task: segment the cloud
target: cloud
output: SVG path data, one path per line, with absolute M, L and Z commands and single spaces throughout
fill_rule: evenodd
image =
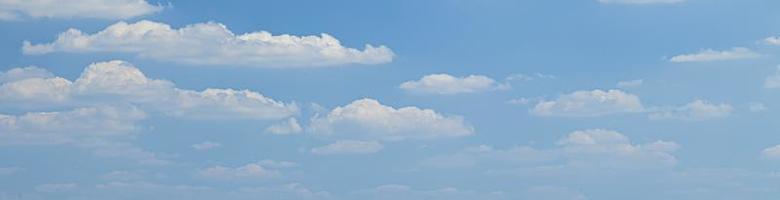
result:
M 638 96 L 624 92 L 620 90 L 610 90 L 606 91 L 600 90 L 593 90 L 591 91 L 578 91 L 560 96 L 556 99 L 551 101 L 541 101 L 533 108 L 529 111 L 533 114 L 541 116 L 557 116 L 580 117 L 587 117 L 608 115 L 613 114 L 642 112 L 644 108 Z
M 378 142 L 374 141 L 366 141 L 346 140 L 342 140 L 334 143 L 319 147 L 313 148 L 311 151 L 312 153 L 322 155 L 345 154 L 370 154 L 375 153 L 383 149 L 383 145 Z
M 205 177 L 219 179 L 235 179 L 258 178 L 262 178 L 275 177 L 280 175 L 280 172 L 278 170 L 270 169 L 258 163 L 251 163 L 243 166 L 233 168 L 229 167 L 221 166 L 216 166 L 203 169 L 198 172 L 199 175 Z
M 598 2 L 608 4 L 632 4 L 636 5 L 653 4 L 672 4 L 684 2 L 686 0 L 598 0 Z
M 299 133 L 303 131 L 303 129 L 299 124 L 295 118 L 290 118 L 286 120 L 276 124 L 274 124 L 270 126 L 265 129 L 265 132 L 278 135 L 287 135 L 292 134 Z
M 10 73 L 19 69 L 11 69 L 4 75 L 15 74 L 5 77 L 16 81 L 0 84 L 0 102 L 9 102 L 14 104 L 35 106 L 44 105 L 92 105 L 126 103 L 163 112 L 171 116 L 186 118 L 211 119 L 280 119 L 288 117 L 298 112 L 298 107 L 294 104 L 288 104 L 271 99 L 256 92 L 247 90 L 219 89 L 209 88 L 202 91 L 198 91 L 176 88 L 172 82 L 165 80 L 151 79 L 147 77 L 137 68 L 131 64 L 123 61 L 114 60 L 106 62 L 100 62 L 89 65 L 74 82 L 60 77 L 36 77 L 23 79 L 19 77 L 27 77 L 27 73 Z
M 748 106 L 749 111 L 754 112 L 759 112 L 766 111 L 767 109 L 767 108 L 763 103 L 759 102 L 751 102 Z
M 480 75 L 471 75 L 464 77 L 455 77 L 448 74 L 431 74 L 423 77 L 419 80 L 413 81 L 408 81 L 403 83 L 398 87 L 404 90 L 417 93 L 437 94 L 446 95 L 481 92 L 508 88 L 508 85 L 500 84 L 496 83 L 496 81 L 488 77 Z
M 22 171 L 24 171 L 24 168 L 16 167 L 0 167 L 0 176 L 6 176 L 13 175 Z
M 381 185 L 371 189 L 366 190 L 362 190 L 355 192 L 357 199 L 375 199 L 382 200 L 399 199 L 420 200 L 445 199 L 449 200 L 454 199 L 491 199 L 495 198 L 488 194 L 486 195 L 479 194 L 474 191 L 460 189 L 452 187 L 447 187 L 427 190 L 414 188 L 410 186 L 397 184 L 387 184 L 385 185 Z
M 761 55 L 747 48 L 740 47 L 736 47 L 729 50 L 719 51 L 714 50 L 710 49 L 705 49 L 700 51 L 696 53 L 673 56 L 669 61 L 678 63 L 685 62 L 701 62 L 720 61 L 735 60 L 750 59 L 760 57 Z
M 199 144 L 194 144 L 191 146 L 193 149 L 200 150 L 208 150 L 220 147 L 221 146 L 223 146 L 219 143 L 212 142 L 210 141 L 205 141 L 207 142 L 197 143 Z
M 764 88 L 771 89 L 773 89 L 780 88 L 780 65 L 779 67 L 778 65 L 776 73 L 765 78 L 764 84 Z
M 459 116 L 445 116 L 429 109 L 422 109 L 415 107 L 403 107 L 398 109 L 388 106 L 380 104 L 377 100 L 371 99 L 360 99 L 342 107 L 337 107 L 332 110 L 326 116 L 315 116 L 312 120 L 308 131 L 319 135 L 330 136 L 337 134 L 355 136 L 361 138 L 388 140 L 423 139 L 445 138 L 466 136 L 474 134 L 474 128 L 464 122 L 463 118 Z
M 144 20 L 134 23 L 118 22 L 94 34 L 86 34 L 76 29 L 70 29 L 60 34 L 53 43 L 35 44 L 25 41 L 22 49 L 25 54 L 45 54 L 55 52 L 115 52 L 135 54 L 143 58 L 194 65 L 261 67 L 265 68 L 318 67 L 353 64 L 379 64 L 391 62 L 395 54 L 387 47 L 367 45 L 361 50 L 342 46 L 339 40 L 327 34 L 316 36 L 274 35 L 264 31 L 235 35 L 225 25 L 213 22 L 192 24 L 175 30 L 167 24 Z
M 105 106 L 101 107 L 95 107 L 79 108 L 67 111 L 45 112 L 31 112 L 19 115 L 6 115 L 0 114 L 0 144 L 51 144 L 72 143 L 81 141 L 92 138 L 121 137 L 139 128 L 134 123 L 147 117 L 144 112 L 133 107 L 112 107 Z
M 717 104 L 710 103 L 706 101 L 700 100 L 696 100 L 685 105 L 676 108 L 666 109 L 661 109 L 650 114 L 650 119 L 675 119 L 693 121 L 723 118 L 727 117 L 735 110 L 731 105 L 723 103 Z
M 47 193 L 55 193 L 66 192 L 74 190 L 78 188 L 78 184 L 74 183 L 51 183 L 49 184 L 43 184 L 35 187 L 36 191 Z
M 17 20 L 25 18 L 78 18 L 117 19 L 124 19 L 146 15 L 161 11 L 164 7 L 152 5 L 144 0 L 71 0 L 67 2 L 62 2 L 42 0 L 2 0 L 0 3 L 0 20 Z
M 494 165 L 498 163 L 505 163 L 497 166 L 512 166 L 527 169 L 532 169 L 547 166 L 563 166 L 557 168 L 564 171 L 569 170 L 602 169 L 606 168 L 626 170 L 667 168 L 676 165 L 677 159 L 671 154 L 681 147 L 675 143 L 661 140 L 643 144 L 635 144 L 626 136 L 616 131 L 601 129 L 590 129 L 571 132 L 556 143 L 554 148 L 542 149 L 525 146 L 514 147 L 506 149 L 497 149 L 491 146 L 484 145 L 467 148 L 455 154 L 435 156 L 423 162 L 422 165 L 439 168 L 456 168 L 473 167 L 477 165 Z
M 49 78 L 55 76 L 44 69 L 33 66 L 21 68 L 15 68 L 11 69 L 6 72 L 0 72 L 0 84 L 2 83 L 13 82 L 26 79 L 39 78 Z
M 619 81 L 616 86 L 616 87 L 625 89 L 637 87 L 642 85 L 644 81 L 642 80 L 644 79 L 635 79 L 637 80 Z
M 778 145 L 764 149 L 761 153 L 762 157 L 769 159 L 780 159 L 780 145 Z
M 764 39 L 764 41 L 766 44 L 773 45 L 780 45 L 780 37 L 776 36 L 772 36 L 774 37 L 768 37 Z

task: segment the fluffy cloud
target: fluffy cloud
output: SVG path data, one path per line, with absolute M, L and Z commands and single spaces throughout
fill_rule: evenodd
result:
M 771 89 L 780 88 L 780 66 L 778 66 L 777 71 L 772 75 L 765 78 L 764 84 L 764 88 Z
M 281 172 L 277 168 L 283 168 L 294 167 L 295 164 L 288 162 L 273 161 L 269 160 L 265 160 L 257 163 L 251 163 L 241 166 L 233 168 L 234 167 L 216 166 L 203 169 L 198 172 L 199 175 L 205 177 L 219 179 L 243 179 L 264 178 L 275 177 L 281 175 Z
M 700 62 L 717 61 L 736 60 L 756 58 L 761 55 L 747 48 L 740 47 L 736 47 L 729 50 L 719 51 L 708 49 L 702 50 L 696 53 L 673 56 L 669 61 L 678 63 L 683 62 Z
M 49 144 L 70 143 L 82 141 L 86 139 L 94 138 L 115 137 L 122 136 L 137 129 L 135 122 L 145 118 L 145 113 L 133 107 L 98 107 L 80 108 L 68 111 L 48 112 L 32 112 L 19 115 L 6 115 L 0 114 L 0 143 L 11 144 Z
M 608 4 L 634 4 L 638 5 L 645 4 L 671 4 L 684 2 L 686 0 L 598 0 L 598 2 Z
M 446 95 L 466 93 L 473 93 L 508 88 L 508 85 L 499 84 L 494 80 L 488 77 L 480 75 L 471 75 L 464 77 L 455 77 L 448 74 L 431 74 L 423 77 L 419 80 L 413 81 L 408 81 L 401 84 L 399 88 L 412 92 L 419 93 L 426 93 Z
M 94 34 L 86 34 L 76 29 L 70 29 L 60 34 L 54 42 L 45 44 L 33 44 L 25 40 L 22 51 L 26 54 L 44 54 L 54 52 L 119 52 L 136 54 L 144 58 L 196 65 L 244 66 L 274 68 L 329 66 L 351 64 L 378 64 L 391 62 L 394 56 L 393 52 L 387 47 L 367 45 L 361 50 L 342 46 L 339 40 L 327 34 L 316 36 L 273 35 L 264 31 L 237 35 L 227 29 L 225 25 L 213 22 L 192 24 L 179 29 L 173 29 L 167 24 L 143 20 L 135 23 L 118 22 Z
M 0 0 L 0 20 L 13 20 L 25 18 L 87 18 L 110 19 L 125 19 L 149 14 L 161 11 L 163 7 L 152 5 L 144 0 L 71 0 L 66 2 L 62 2 L 46 0 Z
M 281 123 L 274 124 L 270 126 L 265 129 L 265 132 L 278 135 L 285 135 L 299 133 L 304 130 L 303 129 L 299 124 L 295 118 L 290 118 L 285 121 L 279 122 Z
M 680 107 L 668 109 L 661 109 L 657 111 L 650 114 L 650 119 L 670 119 L 689 120 L 693 121 L 700 120 L 704 120 L 722 118 L 729 116 L 734 110 L 734 109 L 731 105 L 723 103 L 719 104 L 715 104 L 711 103 L 701 100 L 697 100 Z
M 335 108 L 324 116 L 315 116 L 311 121 L 309 131 L 321 135 L 348 134 L 362 138 L 389 140 L 420 139 L 430 139 L 437 138 L 466 136 L 474 134 L 474 128 L 466 124 L 461 116 L 445 116 L 429 109 L 422 109 L 415 107 L 403 107 L 398 109 L 380 104 L 377 100 L 371 99 L 359 99 L 345 106 Z
M 780 145 L 778 145 L 764 149 L 761 153 L 761 154 L 764 158 L 771 159 L 780 159 Z
M 620 90 L 610 90 L 606 91 L 600 90 L 594 90 L 590 91 L 578 91 L 568 94 L 560 96 L 555 100 L 549 101 L 542 101 L 529 111 L 533 114 L 543 116 L 565 116 L 578 117 L 599 116 L 613 114 L 642 112 L 644 108 L 638 96 L 624 92 Z
M 383 145 L 378 142 L 374 141 L 366 141 L 346 140 L 342 140 L 334 143 L 319 147 L 314 148 L 310 151 L 315 154 L 325 155 L 340 154 L 370 154 L 375 153 L 383 149 Z
M 47 78 L 55 76 L 44 69 L 33 66 L 21 68 L 13 68 L 6 72 L 0 72 L 0 83 L 13 82 L 26 79 L 37 78 Z
M 471 147 L 452 155 L 436 156 L 421 163 L 426 166 L 441 168 L 458 167 L 471 167 L 481 163 L 506 163 L 521 167 L 534 168 L 538 166 L 548 166 L 553 165 L 564 166 L 564 169 L 586 169 L 603 168 L 626 169 L 644 169 L 663 168 L 676 165 L 677 160 L 671 153 L 678 149 L 679 145 L 673 142 L 659 141 L 643 144 L 635 144 L 626 136 L 616 131 L 601 129 L 591 129 L 572 132 L 557 142 L 556 147 L 548 149 L 541 149 L 525 146 L 515 147 L 503 150 L 484 145 L 476 147 Z
M 79 78 L 72 82 L 60 77 L 36 77 L 23 79 L 19 76 L 28 76 L 24 73 L 5 77 L 16 81 L 0 84 L 0 102 L 12 102 L 20 104 L 41 102 L 45 102 L 49 105 L 56 104 L 75 104 L 75 105 L 106 102 L 113 103 L 130 103 L 159 110 L 173 116 L 189 118 L 203 118 L 207 119 L 222 118 L 277 119 L 281 119 L 297 113 L 298 109 L 296 105 L 279 102 L 252 91 L 247 90 L 217 89 L 210 88 L 202 91 L 195 91 L 176 88 L 172 82 L 164 80 L 151 79 L 145 76 L 141 71 L 131 64 L 123 61 L 109 61 L 91 64 L 84 71 Z M 13 69 L 5 74 L 9 74 L 17 69 Z

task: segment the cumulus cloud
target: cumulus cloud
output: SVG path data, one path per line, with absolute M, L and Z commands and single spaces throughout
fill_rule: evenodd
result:
M 671 4 L 684 2 L 686 0 L 598 0 L 598 2 L 608 4 L 632 4 L 636 5 L 651 4 Z
M 717 51 L 718 50 L 706 49 L 702 50 L 696 53 L 678 55 L 673 57 L 668 61 L 677 63 L 686 62 L 701 62 L 720 61 L 735 60 L 750 59 L 762 56 L 750 49 L 742 47 L 736 47 L 729 50 Z
M 118 22 L 97 33 L 89 34 L 76 29 L 70 29 L 60 34 L 54 42 L 41 44 L 32 44 L 28 41 L 24 41 L 23 50 L 24 54 L 45 54 L 53 52 L 116 52 L 136 54 L 140 57 L 186 64 L 197 65 L 240 66 L 274 68 L 307 67 L 316 67 L 353 64 L 378 64 L 391 62 L 394 56 L 393 52 L 386 46 L 365 45 L 363 50 L 343 46 L 338 39 L 324 33 L 319 36 L 274 35 L 264 31 L 235 35 L 225 25 L 213 22 L 192 24 L 175 30 L 168 24 L 144 20 L 134 23 Z
M 362 138 L 389 140 L 420 139 L 427 139 L 468 136 L 474 134 L 474 128 L 464 122 L 463 118 L 459 116 L 446 116 L 429 109 L 423 109 L 415 107 L 403 107 L 398 109 L 388 106 L 380 104 L 377 100 L 371 99 L 360 99 L 342 107 L 337 107 L 332 110 L 325 116 L 316 116 L 312 118 L 310 126 L 308 130 L 316 134 L 326 136 L 333 136 L 337 134 L 344 135 L 350 135 Z
M 17 20 L 27 18 L 86 18 L 109 19 L 125 19 L 155 13 L 161 11 L 164 7 L 149 4 L 146 0 L 70 0 L 66 2 L 62 2 L 46 0 L 0 0 L 0 20 Z
M 780 145 L 778 145 L 764 149 L 761 153 L 762 157 L 769 159 L 780 159 Z
M 559 96 L 557 99 L 549 101 L 540 101 L 530 112 L 533 114 L 541 116 L 559 116 L 580 117 L 599 116 L 613 114 L 642 112 L 644 108 L 638 96 L 624 92 L 620 90 L 610 90 L 606 91 L 600 90 L 594 90 L 590 91 L 577 91 L 572 93 Z
M 619 81 L 616 86 L 616 87 L 625 89 L 637 87 L 642 85 L 644 81 L 642 80 L 644 79 L 635 79 L 637 80 Z
M 265 132 L 278 135 L 287 135 L 292 134 L 299 133 L 303 131 L 303 129 L 299 124 L 295 118 L 290 118 L 286 120 L 270 126 L 265 129 Z
M 765 78 L 764 84 L 764 88 L 771 89 L 773 89 L 780 88 L 780 65 L 779 67 L 778 65 L 776 73 Z
M 479 164 L 490 163 L 503 163 L 522 168 L 535 168 L 541 166 L 563 166 L 562 170 L 571 169 L 586 169 L 603 168 L 626 169 L 644 169 L 663 168 L 676 165 L 677 159 L 671 154 L 681 146 L 673 142 L 658 141 L 642 144 L 633 143 L 628 137 L 616 131 L 601 129 L 589 129 L 571 132 L 557 142 L 555 147 L 547 149 L 542 149 L 526 146 L 522 146 L 505 149 L 497 149 L 491 146 L 484 145 L 467 148 L 457 153 L 449 155 L 435 156 L 421 163 L 425 166 L 441 168 L 460 167 L 472 167 Z
M 223 146 L 219 143 L 208 141 L 200 143 L 197 144 L 193 144 L 191 147 L 194 149 L 199 150 L 208 150 L 220 147 L 221 146 Z
M 671 119 L 688 120 L 692 121 L 714 119 L 727 117 L 735 110 L 731 105 L 723 103 L 719 104 L 713 104 L 699 99 L 682 106 L 675 108 L 663 108 L 650 114 L 650 119 Z
M 37 78 L 49 78 L 55 76 L 48 71 L 44 69 L 33 66 L 28 67 L 20 68 L 14 68 L 9 70 L 5 72 L 0 72 L 0 84 L 2 83 L 13 82 L 26 79 Z
M 768 37 L 764 39 L 764 41 L 766 44 L 773 45 L 780 45 L 780 37 L 776 36 L 772 36 L 774 37 Z
M 509 87 L 508 85 L 495 83 L 496 81 L 488 77 L 480 75 L 471 75 L 463 77 L 457 77 L 447 74 L 431 74 L 423 77 L 419 80 L 403 82 L 398 88 L 412 92 L 419 93 L 424 93 L 446 95 L 481 92 L 500 89 L 505 89 Z
M 378 142 L 374 141 L 368 141 L 346 140 L 342 140 L 334 143 L 319 147 L 313 148 L 311 151 L 312 153 L 322 155 L 345 154 L 370 154 L 375 153 L 383 149 L 383 145 Z
M 253 91 L 228 89 L 215 89 L 211 88 L 200 91 L 196 91 L 177 88 L 172 82 L 165 80 L 151 79 L 145 76 L 138 68 L 127 62 L 114 60 L 116 61 L 100 62 L 92 64 L 86 68 L 79 78 L 74 81 L 70 81 L 60 77 L 37 77 L 21 79 L 20 75 L 6 76 L 14 81 L 0 84 L 0 102 L 11 102 L 17 104 L 26 104 L 43 102 L 47 105 L 61 104 L 66 105 L 75 105 L 109 103 L 126 103 L 135 104 L 145 108 L 155 109 L 176 117 L 209 119 L 222 118 L 273 119 L 280 119 L 288 117 L 298 112 L 298 107 L 294 104 L 288 104 L 271 99 Z M 5 74 L 9 74 L 17 69 L 13 69 Z
M 266 178 L 280 176 L 281 172 L 277 168 L 285 168 L 294 167 L 295 163 L 267 160 L 266 160 L 237 167 L 215 166 L 203 169 L 198 172 L 199 175 L 205 177 L 219 179 L 245 179 Z

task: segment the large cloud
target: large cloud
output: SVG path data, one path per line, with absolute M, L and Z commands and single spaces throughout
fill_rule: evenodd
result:
M 363 138 L 390 140 L 417 139 L 427 139 L 447 137 L 454 137 L 465 136 L 474 134 L 474 128 L 466 124 L 461 116 L 445 116 L 429 109 L 422 109 L 415 107 L 403 107 L 398 109 L 380 104 L 377 100 L 371 99 L 359 99 L 345 106 L 335 108 L 324 116 L 315 116 L 311 121 L 309 131 L 321 135 L 348 134 Z
M 163 7 L 152 5 L 144 0 L 71 0 L 63 2 L 62 1 L 40 0 L 0 0 L 0 20 L 16 20 L 26 18 L 87 18 L 110 19 L 123 19 L 145 15 L 160 11 Z
M 471 75 L 464 77 L 455 77 L 448 74 L 431 74 L 423 77 L 419 80 L 413 81 L 408 81 L 401 84 L 399 88 L 412 92 L 419 93 L 426 93 L 447 95 L 451 94 L 472 93 L 508 88 L 508 85 L 500 84 L 496 83 L 496 81 L 488 77 L 480 75 Z
M 282 119 L 296 113 L 298 109 L 296 105 L 279 102 L 252 91 L 246 90 L 220 89 L 208 89 L 201 91 L 195 91 L 176 88 L 172 82 L 168 81 L 148 78 L 138 69 L 129 63 L 121 61 L 110 61 L 95 63 L 86 68 L 79 78 L 72 82 L 60 77 L 36 77 L 18 80 L 0 85 L 0 102 L 12 102 L 16 104 L 23 104 L 31 102 L 45 102 L 49 105 L 56 104 L 66 104 L 73 105 L 111 103 L 130 103 L 162 111 L 172 116 L 192 118 L 240 118 L 263 119 Z M 13 76 L 6 79 L 18 79 Z M 7 74 L 18 69 L 12 69 Z
M 543 116 L 569 116 L 576 117 L 599 116 L 613 114 L 642 112 L 644 108 L 638 96 L 624 92 L 620 90 L 610 90 L 606 91 L 600 90 L 593 90 L 591 91 L 578 91 L 560 96 L 556 99 L 551 101 L 540 101 L 531 111 L 532 114 Z
M 141 57 L 187 64 L 199 65 L 244 66 L 273 68 L 329 66 L 349 64 L 378 64 L 391 62 L 395 54 L 387 47 L 367 45 L 361 50 L 342 46 L 339 40 L 327 34 L 316 36 L 273 35 L 264 31 L 237 35 L 227 29 L 225 25 L 213 22 L 193 24 L 177 29 L 172 28 L 167 24 L 144 20 L 134 23 L 118 22 L 95 34 L 86 34 L 76 29 L 70 29 L 60 34 L 54 42 L 45 44 L 35 44 L 25 41 L 23 48 L 24 54 L 44 54 L 54 52 L 117 52 L 137 54 Z
M 756 58 L 762 55 L 755 52 L 750 49 L 741 47 L 736 47 L 729 50 L 720 51 L 709 49 L 705 49 L 695 53 L 678 55 L 674 56 L 668 60 L 671 62 L 700 62 L 717 61 L 738 60 Z

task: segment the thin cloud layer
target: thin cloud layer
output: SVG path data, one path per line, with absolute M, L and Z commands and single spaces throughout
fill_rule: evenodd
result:
M 0 20 L 19 20 L 27 18 L 84 18 L 107 19 L 115 20 L 118 19 L 124 19 L 146 15 L 161 11 L 163 7 L 149 4 L 146 0 L 70 0 L 65 2 L 44 0 L 0 0 Z
M 736 47 L 729 50 L 720 51 L 709 49 L 702 50 L 696 53 L 678 55 L 673 57 L 668 61 L 677 63 L 690 62 L 705 62 L 718 61 L 739 60 L 757 58 L 761 56 L 759 53 L 757 53 L 750 49 L 742 47 Z
M 549 101 L 542 101 L 529 111 L 533 114 L 541 116 L 557 116 L 580 117 L 600 116 L 614 114 L 643 112 L 644 108 L 638 96 L 624 92 L 620 90 L 611 90 L 605 91 L 601 90 L 583 91 L 585 90 L 559 96 L 557 99 Z
M 500 89 L 505 89 L 509 87 L 508 85 L 500 84 L 496 83 L 496 81 L 488 77 L 480 75 L 471 75 L 464 77 L 457 77 L 447 74 L 431 74 L 423 77 L 419 80 L 403 82 L 399 87 L 404 90 L 416 93 L 438 94 L 443 95 L 447 95 L 467 93 L 474 93 Z
M 264 119 L 282 119 L 297 113 L 298 109 L 296 105 L 276 101 L 256 92 L 247 90 L 219 89 L 208 88 L 202 91 L 196 91 L 177 88 L 172 82 L 165 80 L 151 79 L 145 76 L 141 71 L 131 64 L 123 61 L 110 61 L 91 64 L 74 82 L 60 77 L 33 77 L 0 84 L 0 102 L 9 102 L 20 105 L 38 102 L 47 105 L 74 105 L 116 103 L 128 103 L 164 112 L 172 116 L 186 118 L 212 119 L 231 118 Z
M 676 108 L 666 109 L 661 109 L 658 111 L 651 113 L 649 117 L 652 119 L 674 119 L 690 121 L 696 121 L 713 119 L 724 118 L 730 116 L 734 109 L 731 105 L 723 103 L 719 104 L 716 104 L 701 100 L 696 100 L 685 105 Z
M 62 33 L 52 43 L 35 44 L 25 41 L 22 49 L 25 54 L 45 54 L 55 52 L 114 52 L 134 54 L 144 58 L 194 65 L 238 66 L 271 68 L 312 67 L 320 67 L 353 64 L 379 64 L 391 62 L 395 54 L 388 47 L 367 45 L 361 50 L 343 46 L 339 40 L 327 34 L 315 36 L 273 35 L 267 31 L 254 32 L 236 35 L 223 24 L 213 22 L 192 24 L 176 29 L 167 24 L 145 20 L 134 23 L 118 22 L 97 33 L 89 34 L 77 29 L 70 29 Z
M 312 120 L 308 131 L 324 136 L 347 135 L 360 138 L 364 138 L 388 140 L 425 139 L 460 137 L 474 134 L 474 128 L 464 122 L 463 118 L 459 116 L 445 116 L 433 110 L 414 107 L 407 107 L 395 108 L 381 104 L 375 99 L 360 99 L 342 107 L 336 107 L 324 116 L 315 116 Z

